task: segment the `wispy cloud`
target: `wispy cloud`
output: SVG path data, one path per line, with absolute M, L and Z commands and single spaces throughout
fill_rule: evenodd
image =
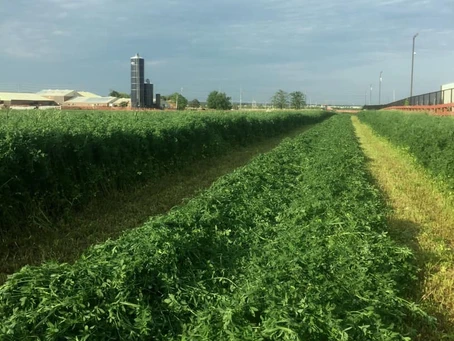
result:
M 418 31 L 415 83 L 416 92 L 431 91 L 449 76 L 446 71 L 451 69 L 454 47 L 451 43 L 454 32 L 452 0 L 352 0 L 343 2 L 336 0 L 223 0 L 165 1 L 149 3 L 138 0 L 123 1 L 111 0 L 18 0 L 1 3 L 0 39 L 4 47 L 0 62 L 13 66 L 1 74 L 5 82 L 13 82 L 15 78 L 21 60 L 36 66 L 35 78 L 42 74 L 51 81 L 60 82 L 62 77 L 93 86 L 90 90 L 102 93 L 101 89 L 117 88 L 127 92 L 129 57 L 139 51 L 146 59 L 148 76 L 153 79 L 156 88 L 174 90 L 184 86 L 187 96 L 202 97 L 215 87 L 237 94 L 240 85 L 258 100 L 266 100 L 275 88 L 296 89 L 311 93 L 314 100 L 319 96 L 332 101 L 363 101 L 364 89 L 377 81 L 378 72 L 384 70 L 383 93 L 396 90 L 397 94 L 406 92 L 413 35 Z
M 6 20 L 0 24 L 0 41 L 4 41 L 4 52 L 8 55 L 14 58 L 20 58 L 29 59 L 46 57 L 52 54 L 53 50 L 52 44 L 50 44 L 49 39 L 43 30 L 40 30 L 28 25 L 24 25 L 24 23 L 17 20 Z

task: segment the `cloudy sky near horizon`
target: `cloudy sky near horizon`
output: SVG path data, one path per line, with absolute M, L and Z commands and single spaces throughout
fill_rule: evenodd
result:
M 416 43 L 414 94 L 438 90 L 441 84 L 454 82 L 454 2 L 450 0 L 247 0 L 169 0 L 165 1 L 73 0 L 0 0 L 0 40 L 2 44 L 0 56 L 0 91 L 37 91 L 43 88 L 66 88 L 90 91 L 105 95 L 112 89 L 129 92 L 129 58 L 139 52 L 146 60 L 146 75 L 155 85 L 155 91 L 166 94 L 183 89 L 183 95 L 204 101 L 210 90 L 221 90 L 238 102 L 241 87 L 244 101 L 267 102 L 276 90 L 303 91 L 313 103 L 363 104 L 369 101 L 369 87 L 372 83 L 372 103 L 378 103 L 379 72 L 383 70 L 382 103 L 402 98 L 409 95 L 410 81 L 412 36 L 419 31 Z

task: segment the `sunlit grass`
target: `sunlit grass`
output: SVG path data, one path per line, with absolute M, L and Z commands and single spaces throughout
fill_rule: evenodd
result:
M 420 340 L 438 340 L 445 339 L 454 340 L 454 205 L 449 193 L 440 183 L 431 178 L 425 170 L 418 166 L 412 157 L 403 150 L 395 147 L 383 138 L 376 136 L 367 125 L 360 123 L 357 117 L 352 117 L 358 136 L 366 156 L 370 159 L 369 166 L 373 176 L 383 191 L 393 209 L 389 217 L 390 234 L 399 241 L 408 245 L 414 250 L 421 270 L 419 283 L 413 294 L 415 299 L 427 310 L 438 318 L 437 330 L 429 331 L 421 331 Z

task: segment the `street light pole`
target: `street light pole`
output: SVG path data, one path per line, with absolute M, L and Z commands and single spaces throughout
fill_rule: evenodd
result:
M 413 94 L 413 80 L 414 64 L 415 46 L 415 40 L 419 33 L 416 33 L 413 37 L 413 42 L 412 55 L 412 59 L 411 76 L 411 84 L 410 97 L 410 101 Z M 411 103 L 410 104 L 411 106 Z
M 369 105 L 371 105 L 372 91 L 372 84 L 370 84 L 370 94 L 369 101 Z
M 382 75 L 383 71 L 380 72 L 379 81 L 379 106 L 381 103 L 381 91 Z
M 177 92 L 176 101 L 176 110 L 178 110 L 178 103 L 179 95 Z M 180 95 L 182 95 L 183 90 L 183 86 L 182 88 L 181 86 Z

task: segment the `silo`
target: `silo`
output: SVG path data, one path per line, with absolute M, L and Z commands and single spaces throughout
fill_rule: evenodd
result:
M 144 71 L 144 59 L 137 55 L 131 58 L 131 108 L 143 108 L 145 105 L 145 94 Z
M 150 108 L 154 107 L 153 106 L 153 84 L 150 84 L 148 78 L 145 84 L 145 107 Z
M 160 94 L 156 94 L 156 99 L 155 106 L 157 109 L 161 109 L 161 96 Z

